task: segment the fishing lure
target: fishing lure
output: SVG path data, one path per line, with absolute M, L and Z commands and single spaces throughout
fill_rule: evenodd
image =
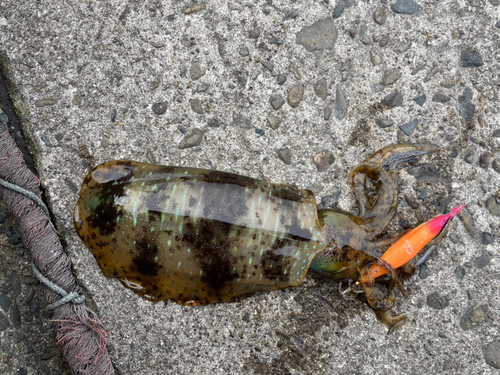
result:
M 148 300 L 171 299 L 180 304 L 195 305 L 219 302 L 236 302 L 258 291 L 281 289 L 300 285 L 309 269 L 332 279 L 355 281 L 350 290 L 360 293 L 382 322 L 393 329 L 405 323 L 406 315 L 393 315 L 390 311 L 394 303 L 393 286 L 397 286 L 404 292 L 400 282 L 415 272 L 414 255 L 443 231 L 449 221 L 463 206 L 457 208 L 393 239 L 381 241 L 376 239 L 392 220 L 397 210 L 396 166 L 403 161 L 436 150 L 434 145 L 397 144 L 386 147 L 369 156 L 351 171 L 348 180 L 355 193 L 359 214 L 355 215 L 336 208 L 318 209 L 313 192 L 285 184 L 276 184 L 230 173 L 203 169 L 153 165 L 126 160 L 110 161 L 97 166 L 85 179 L 74 212 L 74 226 L 79 236 L 91 249 L 105 276 L 118 278 L 125 286 Z M 387 298 L 376 292 L 374 279 L 388 272 L 392 279 Z M 368 193 L 367 182 L 369 178 L 376 191 L 375 196 Z

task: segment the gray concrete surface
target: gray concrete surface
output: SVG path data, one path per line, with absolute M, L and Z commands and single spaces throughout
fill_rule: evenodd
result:
M 396 1 L 307 1 L 250 0 L 197 2 L 152 0 L 122 2 L 4 0 L 0 2 L 0 51 L 24 136 L 30 143 L 38 172 L 80 282 L 87 289 L 108 331 L 111 356 L 120 374 L 496 374 L 500 365 L 500 255 L 499 251 L 500 165 L 500 8 L 498 0 L 417 0 L 417 5 L 401 0 L 391 9 Z M 399 213 L 386 234 L 394 234 L 415 223 L 430 203 L 429 215 L 465 201 L 468 205 L 463 221 L 455 220 L 447 237 L 419 274 L 406 283 L 409 298 L 398 297 L 396 310 L 408 314 L 409 322 L 390 336 L 368 308 L 358 301 L 344 301 L 335 282 L 310 276 L 300 288 L 258 294 L 239 303 L 186 308 L 171 302 L 151 303 L 124 289 L 118 281 L 103 278 L 91 254 L 72 230 L 72 211 L 82 179 L 95 164 L 116 158 L 223 170 L 311 189 L 321 199 L 340 192 L 339 207 L 352 210 L 355 204 L 347 184 L 347 171 L 371 152 L 397 141 L 438 143 L 440 151 L 420 162 L 424 167 L 402 169 Z M 21 329 L 10 324 L 0 331 L 1 371 L 11 374 L 52 374 L 69 372 L 59 359 L 44 361 L 41 354 L 55 349 L 50 340 L 28 352 L 13 342 L 31 314 L 25 297 L 16 299 L 21 311 Z M 333 164 L 320 173 L 312 159 L 325 150 L 334 155 Z M 11 267 L 2 267 L 2 294 L 12 299 Z M 18 275 L 30 276 L 28 254 L 15 261 Z M 294 95 L 289 103 L 288 94 L 295 85 L 303 88 L 303 96 Z M 38 336 L 27 334 L 25 342 L 36 341 Z

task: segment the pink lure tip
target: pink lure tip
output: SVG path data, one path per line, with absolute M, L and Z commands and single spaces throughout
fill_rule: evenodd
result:
M 449 217 L 453 217 L 457 215 L 465 206 L 465 204 L 463 204 L 461 205 L 456 207 L 451 210 L 449 214 L 451 216 Z

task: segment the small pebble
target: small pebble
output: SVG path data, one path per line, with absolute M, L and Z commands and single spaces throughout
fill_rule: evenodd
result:
M 277 82 L 279 85 L 283 85 L 286 81 L 286 76 L 283 74 L 279 74 L 277 78 Z
M 285 164 L 290 165 L 291 163 L 291 152 L 289 148 L 285 147 L 280 149 L 277 151 L 278 156 Z
M 386 22 L 387 18 L 387 14 L 385 8 L 379 8 L 374 12 L 373 16 L 374 20 L 377 24 L 382 25 Z
M 270 102 L 273 108 L 276 110 L 280 109 L 281 107 L 285 102 L 285 101 L 280 95 L 274 94 L 270 96 Z
M 304 92 L 304 88 L 301 86 L 295 86 L 289 91 L 288 98 L 288 102 L 291 107 L 297 107 L 302 99 L 303 97 Z
M 427 298 L 426 302 L 429 307 L 440 310 L 445 308 L 450 305 L 449 304 L 449 299 L 446 295 L 441 295 L 437 292 L 433 292 L 427 296 Z
M 318 173 L 319 172 L 324 172 L 328 170 L 330 166 L 334 163 L 335 159 L 334 155 L 330 152 L 328 151 L 324 151 L 319 153 L 313 158 L 313 160 L 317 168 Z
M 397 107 L 398 106 L 402 106 L 403 100 L 403 96 L 401 93 L 397 92 L 393 92 L 384 97 L 381 103 L 389 108 Z
M 389 40 L 389 37 L 385 36 L 381 38 L 379 44 L 380 47 L 384 47 L 388 44 Z
M 162 103 L 157 103 L 153 104 L 152 109 L 155 114 L 160 115 L 164 114 L 166 112 L 167 108 L 167 102 L 160 102 Z
M 391 6 L 392 11 L 396 13 L 410 15 L 415 14 L 421 11 L 422 7 L 414 1 L 412 0 L 399 0 Z
M 426 101 L 426 96 L 424 93 L 423 95 L 416 97 L 413 99 L 419 106 L 423 106 L 423 105 Z
M 265 132 L 263 129 L 255 129 L 255 133 L 256 133 L 261 136 L 264 136 Z
M 414 119 L 414 120 L 408 123 L 403 124 L 398 127 L 408 136 L 412 135 L 419 122 L 419 120 L 418 119 Z
M 454 272 L 456 277 L 461 280 L 462 279 L 465 277 L 466 271 L 464 267 L 460 266 L 458 266 L 455 270 Z
M 444 93 L 438 92 L 434 94 L 432 98 L 433 102 L 445 103 L 446 102 L 450 100 L 450 97 Z
M 278 128 L 282 121 L 279 117 L 273 116 L 268 116 L 267 119 L 267 121 L 270 127 L 275 130 Z
M 429 269 L 425 263 L 420 266 L 419 275 L 420 279 L 425 279 L 429 277 L 430 276 L 430 272 Z
M 484 65 L 484 63 L 481 55 L 477 52 L 466 50 L 462 50 L 460 56 L 459 66 L 462 67 L 466 67 L 475 68 Z
M 376 120 L 376 124 L 381 128 L 385 128 L 393 126 L 394 122 L 393 120 L 387 118 L 385 119 L 378 119 Z

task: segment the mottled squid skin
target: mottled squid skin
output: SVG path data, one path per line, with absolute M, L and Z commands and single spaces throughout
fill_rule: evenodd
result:
M 309 269 L 328 277 L 341 280 L 358 280 L 361 272 L 374 263 L 383 264 L 379 256 L 395 239 L 378 242 L 374 240 L 389 224 L 397 210 L 397 189 L 395 168 L 400 161 L 436 150 L 432 145 L 399 144 L 386 147 L 371 155 L 352 170 L 349 179 L 358 203 L 359 216 L 337 209 L 317 209 L 315 198 L 311 191 L 288 185 L 274 184 L 230 173 L 192 168 L 160 166 L 122 160 L 107 162 L 96 167 L 84 180 L 74 215 L 74 222 L 77 233 L 92 250 L 105 276 L 119 278 L 123 284 L 149 300 L 172 299 L 181 304 L 197 304 L 237 301 L 258 291 L 299 286 Z M 382 298 L 367 283 L 364 287 L 365 299 L 385 324 L 394 327 L 404 324 L 406 316 L 389 314 L 394 297 Z M 391 269 L 392 276 L 404 279 L 415 271 L 409 263 L 396 273 Z M 378 193 L 372 198 L 367 192 L 366 181 L 369 177 Z

